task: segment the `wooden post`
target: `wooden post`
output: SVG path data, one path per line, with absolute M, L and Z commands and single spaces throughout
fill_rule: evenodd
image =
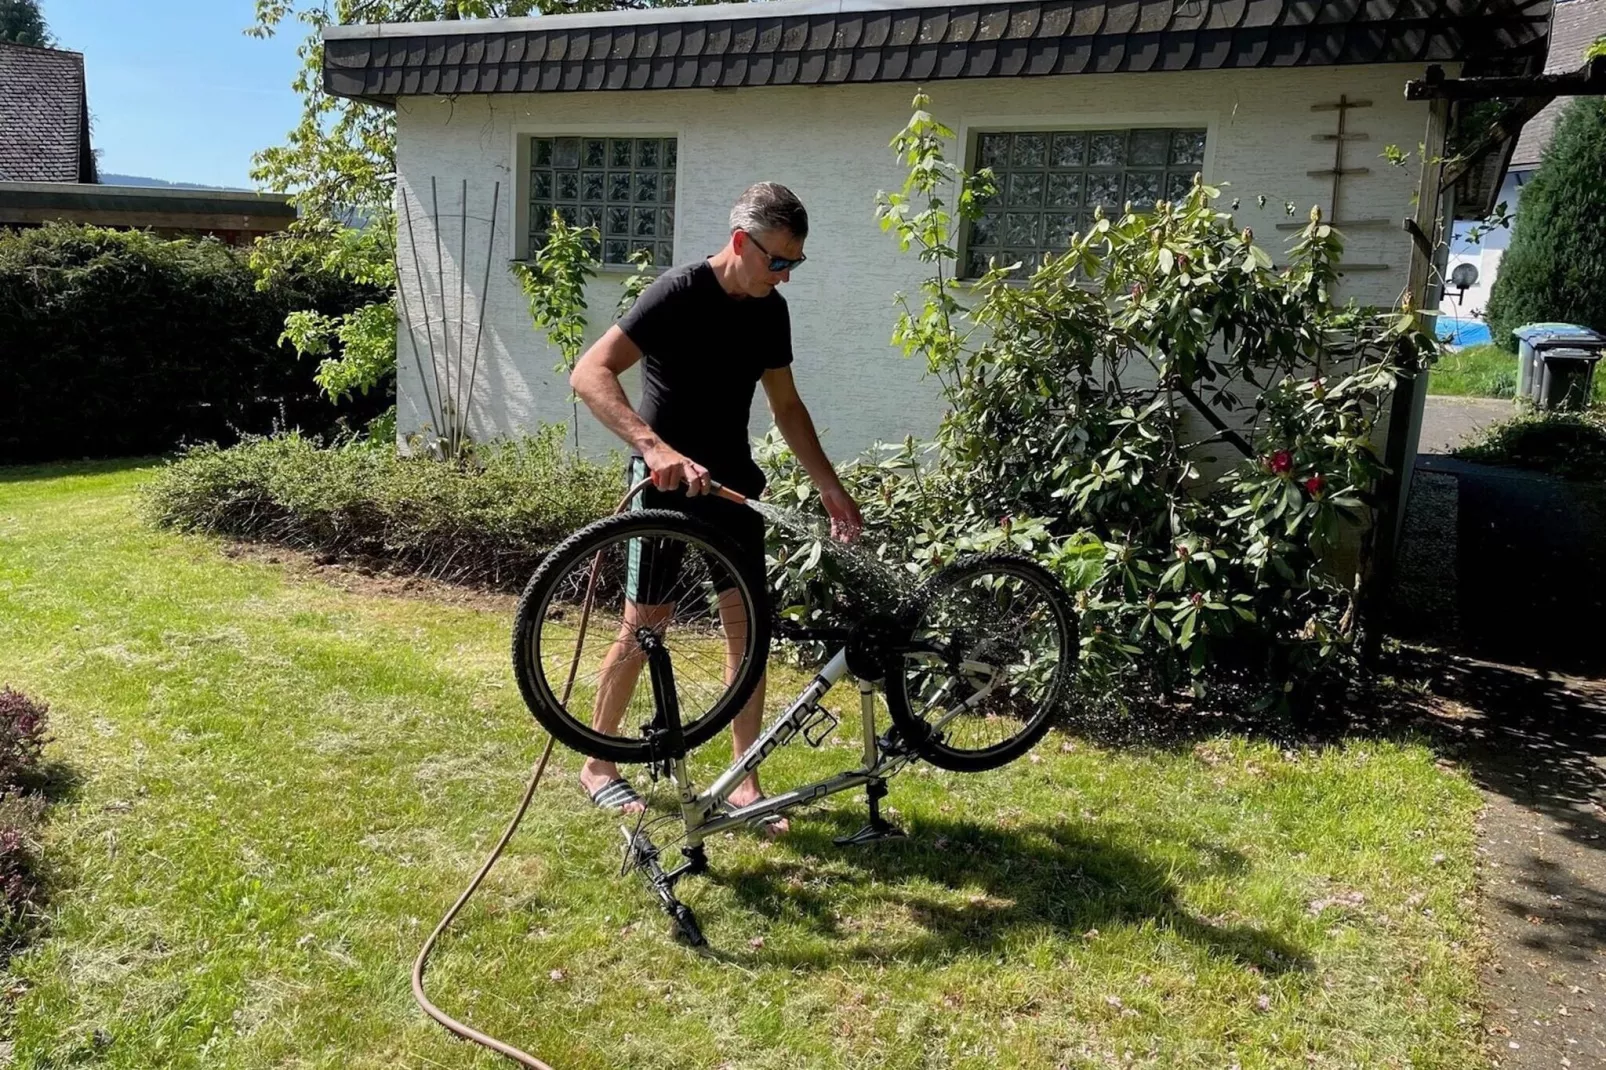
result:
M 1427 383 L 1427 373 L 1401 378 L 1392 398 L 1384 460 L 1389 470 L 1379 488 L 1374 537 L 1375 547 L 1370 575 L 1363 578 L 1362 603 L 1365 609 L 1366 639 L 1363 655 L 1369 659 L 1377 652 L 1386 593 L 1392 588 L 1404 513 L 1420 436 Z M 1426 308 L 1435 261 L 1446 238 L 1441 190 L 1451 102 L 1436 98 L 1430 104 L 1416 205 L 1412 223 L 1430 241 L 1413 241 L 1405 293 L 1424 330 L 1432 331 L 1437 308 Z

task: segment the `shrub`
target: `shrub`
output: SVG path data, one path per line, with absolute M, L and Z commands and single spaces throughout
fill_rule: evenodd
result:
M 0 798 L 29 787 L 38 774 L 44 745 L 47 741 L 48 708 L 9 688 L 0 688 Z
M 37 789 L 42 778 L 41 763 L 43 747 L 47 740 L 48 707 L 8 687 L 0 687 L 0 947 L 9 948 L 24 930 L 30 909 L 37 904 L 41 894 L 37 875 L 37 853 L 31 837 L 43 814 L 44 799 Z
M 164 468 L 143 490 L 146 514 L 157 525 L 177 530 L 272 542 L 349 559 L 383 562 L 441 579 L 517 590 L 547 550 L 571 532 L 614 509 L 623 491 L 622 464 L 600 464 L 573 457 L 563 449 L 564 427 L 551 426 L 524 440 L 474 448 L 470 463 L 460 464 L 398 454 L 389 443 L 348 443 L 329 448 L 298 434 L 251 439 L 229 448 L 198 446 Z
M 1356 527 L 1360 564 L 1341 552 L 1345 525 L 1365 525 L 1383 465 L 1370 444 L 1380 409 L 1400 376 L 1424 370 L 1437 351 L 1411 311 L 1379 312 L 1335 303 L 1341 237 L 1314 212 L 1280 268 L 1216 203 L 1220 193 L 1199 183 L 1181 201 L 1105 218 L 1034 267 L 996 265 L 971 286 L 968 307 L 956 296 L 954 216 L 978 218 L 992 189 L 989 173 L 970 175 L 944 160 L 943 145 L 954 136 L 927 113 L 922 95 L 910 123 L 893 143 L 910 170 L 903 192 L 882 196 L 882 223 L 931 268 L 918 308 L 906 305 L 893 339 L 938 377 L 950 406 L 933 445 L 906 445 L 846 471 L 867 512 L 873 551 L 924 570 L 966 550 L 1008 546 L 1038 555 L 1080 593 L 1085 666 L 1111 686 L 1203 684 L 1231 677 L 1274 685 L 1264 702 L 1285 702 L 1296 686 L 1350 665 L 1359 622 L 1357 594 L 1368 561 Z M 783 531 L 777 534 L 771 580 L 793 616 L 820 612 L 820 554 Z M 775 495 L 807 506 L 811 498 L 784 449 L 765 451 Z M 1212 481 L 1200 469 L 1209 449 L 1237 451 L 1238 463 Z
M 1499 274 L 1492 288 L 1486 314 L 1495 342 L 1514 352 L 1513 329 L 1531 322 L 1572 322 L 1606 331 L 1606 228 L 1600 224 L 1606 216 L 1606 99 L 1578 98 L 1568 106 L 1532 180 L 1525 186 L 1518 208 L 1509 249 L 1501 261 Z
M 1606 415 L 1597 409 L 1582 413 L 1542 411 L 1530 412 L 1484 428 L 1476 439 L 1458 449 L 1454 455 L 1465 460 L 1545 472 L 1576 481 L 1606 482 Z
M 284 426 L 326 432 L 341 419 L 363 423 L 390 404 L 385 389 L 337 408 L 320 395 L 311 370 L 280 337 L 287 315 L 296 309 L 338 313 L 370 299 L 372 288 L 338 278 L 312 265 L 259 284 L 243 253 L 213 240 L 162 240 L 148 234 L 58 223 L 25 231 L 0 230 L 0 463 L 84 456 L 115 456 L 167 451 L 184 441 L 235 441 L 242 433 L 267 433 Z

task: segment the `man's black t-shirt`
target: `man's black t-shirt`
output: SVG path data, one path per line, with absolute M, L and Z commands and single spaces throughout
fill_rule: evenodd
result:
M 643 392 L 637 413 L 665 443 L 708 469 L 712 478 L 752 497 L 762 492 L 765 480 L 751 456 L 748 426 L 754 391 L 764 370 L 787 366 L 793 361 L 789 314 L 785 300 L 774 290 L 764 298 L 734 297 L 725 291 L 707 260 L 669 270 L 652 283 L 617 325 L 643 351 Z

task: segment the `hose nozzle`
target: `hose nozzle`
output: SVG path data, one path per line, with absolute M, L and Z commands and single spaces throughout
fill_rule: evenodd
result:
M 716 481 L 710 480 L 709 487 L 709 493 L 722 497 L 738 504 L 748 505 L 748 498 Z

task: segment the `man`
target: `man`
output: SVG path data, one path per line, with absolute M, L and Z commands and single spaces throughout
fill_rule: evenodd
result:
M 646 507 L 668 507 L 702 516 L 736 539 L 749 569 L 763 575 L 765 527 L 757 513 L 708 494 L 711 479 L 753 498 L 763 491 L 764 477 L 752 457 L 747 427 L 755 386 L 762 382 L 776 425 L 818 489 L 835 538 L 854 538 L 863 522 L 857 505 L 841 484 L 820 445 L 812 419 L 797 392 L 790 368 L 793 357 L 788 309 L 777 288 L 803 260 L 809 222 L 803 205 L 787 187 L 765 181 L 746 189 L 730 212 L 730 241 L 713 257 L 668 271 L 645 290 L 632 309 L 582 356 L 571 376 L 571 385 L 597 418 L 633 448 L 632 475 L 650 471 L 653 487 L 642 496 Z M 591 758 L 582 767 L 580 783 L 598 806 L 624 813 L 639 813 L 645 805 L 613 763 Z M 738 757 L 756 740 L 761 724 L 766 682 L 762 680 L 732 724 L 733 748 Z M 602 731 L 614 731 L 627 704 L 637 671 L 630 669 L 628 686 L 600 686 L 592 723 Z M 645 360 L 640 409 L 633 410 L 618 380 L 626 368 Z M 763 798 L 755 772 L 730 795 L 731 805 L 742 807 Z M 784 818 L 766 826 L 773 834 L 787 831 Z

